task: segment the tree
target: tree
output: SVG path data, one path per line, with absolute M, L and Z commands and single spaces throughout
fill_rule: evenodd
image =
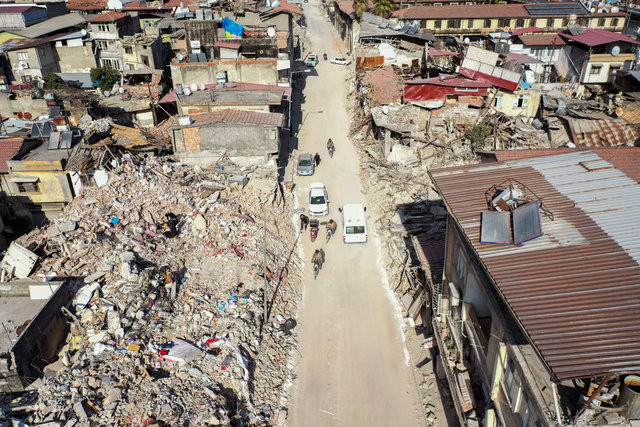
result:
M 465 136 L 471 143 L 472 149 L 475 150 L 483 147 L 486 139 L 491 135 L 493 131 L 493 127 L 488 124 L 480 123 L 470 128 L 465 132 Z
M 353 0 L 353 7 L 355 12 L 358 17 L 361 17 L 362 13 L 366 11 L 368 8 L 368 4 L 367 0 Z
M 52 73 L 48 73 L 43 77 L 44 83 L 44 87 L 47 89 L 60 89 L 67 86 L 66 85 L 66 84 L 62 78 L 56 74 Z
M 119 75 L 118 71 L 110 67 L 99 67 L 97 68 L 92 68 L 90 71 L 90 75 L 92 83 L 98 82 L 98 86 L 101 91 L 110 91 L 114 85 L 119 81 Z
M 397 7 L 394 0 L 374 0 L 374 13 L 379 16 L 386 18 L 388 18 L 391 14 Z

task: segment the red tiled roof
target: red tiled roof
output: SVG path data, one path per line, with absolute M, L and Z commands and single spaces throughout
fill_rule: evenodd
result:
M 511 31 L 512 36 L 516 36 L 529 33 L 533 33 L 541 31 L 541 29 L 537 27 L 533 26 L 531 27 L 521 28 Z
M 355 10 L 353 7 L 353 0 L 336 0 L 336 4 L 341 11 L 346 14 L 350 16 L 355 16 Z M 374 8 L 374 4 L 372 0 L 367 0 L 367 10 L 371 12 Z
M 214 43 L 214 47 L 220 47 L 232 49 L 240 49 L 241 45 L 240 44 L 228 42 L 219 41 Z
M 504 62 L 509 62 L 513 61 L 519 64 L 538 64 L 542 62 L 537 59 L 529 55 L 511 52 L 506 55 Z
M 8 173 L 9 169 L 6 161 L 15 156 L 23 145 L 24 139 L 22 138 L 12 138 L 8 139 L 0 139 L 0 173 Z
M 623 42 L 635 44 L 640 44 L 639 42 L 625 35 L 608 31 L 596 29 L 586 29 L 583 34 L 575 35 L 559 33 L 564 38 L 575 41 L 586 46 L 596 46 L 619 42 Z
M 18 5 L 14 6 L 10 5 L 2 5 L 4 6 L 0 6 L 0 14 L 10 14 L 23 13 L 36 6 L 32 5 Z
M 100 22 L 114 22 L 121 19 L 126 18 L 128 15 L 125 13 L 114 11 L 111 11 L 98 15 L 88 20 L 87 22 L 95 23 Z
M 493 86 L 490 82 L 480 79 L 471 79 L 461 76 L 451 76 L 442 78 L 438 77 L 428 79 L 408 81 L 404 84 L 413 85 L 433 85 L 451 87 L 480 88 L 488 88 Z
M 149 11 L 153 11 L 157 12 L 165 10 L 171 10 L 173 6 L 170 6 L 166 3 L 160 6 L 153 7 L 147 6 L 141 6 L 141 0 L 135 0 L 135 1 L 128 3 L 123 6 L 123 10 L 134 10 Z
M 107 0 L 68 0 L 65 7 L 69 10 L 102 10 L 107 8 Z
M 281 12 L 294 13 L 292 14 L 302 15 L 303 13 L 299 5 L 293 3 L 289 3 L 285 0 L 283 0 L 278 7 L 275 7 L 263 13 L 263 15 L 269 15 Z
M 283 120 L 283 115 L 279 113 L 272 113 L 226 109 L 209 113 L 195 114 L 191 116 L 192 124 L 184 127 L 196 127 L 213 124 L 226 123 L 253 125 L 282 126 Z
M 217 84 L 209 84 L 205 85 L 205 90 L 210 91 L 283 91 L 285 96 L 288 98 L 290 97 L 291 89 L 290 87 L 284 87 L 273 85 L 260 84 L 252 83 L 238 82 L 234 83 L 234 87 L 230 87 L 226 86 L 222 88 L 217 88 Z M 161 103 L 177 102 L 175 89 L 173 89 L 158 102 Z
M 623 172 L 630 178 L 639 183 L 640 183 L 640 147 L 635 147 L 619 146 L 617 147 L 595 148 L 571 148 L 549 149 L 515 150 L 505 150 L 489 152 L 485 154 L 492 155 L 498 162 L 534 157 L 539 157 L 576 151 L 589 151 L 593 152 Z
M 526 35 L 521 35 L 517 37 L 525 46 L 553 46 L 554 44 L 557 46 L 563 46 L 567 43 L 557 34 L 530 34 Z

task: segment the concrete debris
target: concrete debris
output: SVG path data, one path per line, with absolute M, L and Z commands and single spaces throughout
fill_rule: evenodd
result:
M 47 255 L 41 257 L 33 273 L 75 279 L 76 294 L 69 314 L 70 330 L 57 362 L 44 369 L 47 374 L 30 385 L 38 398 L 22 420 L 28 424 L 55 423 L 59 425 L 105 425 L 114 422 L 136 425 L 270 425 L 283 423 L 287 413 L 285 385 L 289 378 L 288 359 L 296 347 L 297 335 L 291 313 L 296 313 L 300 292 L 302 261 L 297 254 L 297 231 L 290 219 L 267 208 L 277 200 L 281 209 L 291 202 L 274 181 L 228 164 L 223 168 L 190 168 L 149 155 L 143 158 L 125 153 L 110 173 L 108 185 L 84 188 L 47 229 L 38 229 L 19 239 L 20 244 Z M 264 289 L 263 262 L 266 256 L 268 271 L 288 271 L 266 281 L 269 321 L 262 325 Z M 226 185 L 229 173 L 251 176 L 244 187 Z M 100 119 L 86 124 L 100 127 Z M 290 328 L 281 327 L 282 320 L 289 321 Z M 266 243 L 263 238 L 266 218 Z

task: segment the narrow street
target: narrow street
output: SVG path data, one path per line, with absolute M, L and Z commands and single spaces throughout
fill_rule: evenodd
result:
M 307 229 L 303 235 L 306 264 L 304 293 L 299 315 L 300 327 L 300 357 L 298 361 L 288 426 L 405 426 L 424 425 L 420 401 L 404 345 L 399 315 L 379 259 L 379 244 L 374 225 L 368 217 L 368 243 L 345 245 L 342 241 L 339 207 L 345 203 L 366 202 L 361 186 L 357 153 L 348 138 L 350 119 L 345 103 L 348 87 L 349 68 L 322 60 L 322 53 L 326 52 L 330 58 L 344 54 L 341 43 L 317 2 L 304 4 L 307 21 L 307 39 L 311 50 L 319 55 L 320 62 L 313 72 L 305 75 L 306 82 L 302 102 L 302 124 L 297 135 L 299 152 L 319 153 L 322 160 L 313 177 L 294 177 L 299 205 L 308 209 L 308 189 L 311 182 L 323 182 L 327 187 L 330 203 L 330 215 L 321 219 L 326 222 L 330 217 L 338 222 L 338 231 L 329 243 L 325 243 L 326 231 L 322 225 L 317 241 L 311 243 Z M 317 279 L 313 279 L 310 258 L 315 248 L 325 248 L 326 262 Z M 329 158 L 326 148 L 327 138 L 332 138 L 336 146 L 335 158 Z

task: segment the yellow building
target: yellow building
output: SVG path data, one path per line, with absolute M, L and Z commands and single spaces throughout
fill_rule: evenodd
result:
M 543 9 L 545 4 L 491 4 L 469 5 L 415 6 L 393 12 L 393 18 L 406 22 L 417 21 L 421 23 L 421 28 L 432 32 L 436 35 L 474 36 L 483 36 L 490 33 L 508 31 L 519 28 L 536 27 L 540 28 L 542 32 L 555 32 L 565 29 L 569 25 L 579 25 L 586 28 L 592 28 L 617 32 L 623 32 L 628 16 L 625 12 L 607 13 L 589 13 L 578 3 L 566 3 L 570 9 L 563 9 L 551 14 L 554 9 Z
M 4 31 L 0 32 L 0 44 L 1 44 L 8 40 L 13 39 L 24 39 L 25 37 L 15 33 L 8 31 Z
M 511 117 L 519 116 L 526 117 L 535 117 L 540 106 L 541 92 L 536 90 L 526 89 L 523 89 L 512 92 L 498 90 L 493 99 L 493 109 Z

